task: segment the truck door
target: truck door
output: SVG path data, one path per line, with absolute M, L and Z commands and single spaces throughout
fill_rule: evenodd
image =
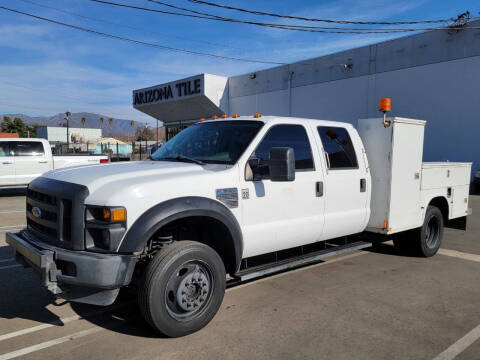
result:
M 2 186 L 15 185 L 15 165 L 14 160 L 13 151 L 11 151 L 10 146 L 11 142 L 3 141 L 2 143 L 0 140 L 0 187 Z
M 50 163 L 52 160 L 47 157 L 42 142 L 40 141 L 15 141 L 13 147 L 15 157 L 16 179 L 16 185 L 25 185 L 31 182 L 35 178 L 51 169 L 51 165 Z
M 318 191 L 317 184 L 323 182 L 323 174 L 316 164 L 320 161 L 318 156 L 312 154 L 312 148 L 311 144 L 315 145 L 309 129 L 300 123 L 296 124 L 277 124 L 268 128 L 259 144 L 251 155 L 249 159 L 259 159 L 261 164 L 268 160 L 271 147 L 290 147 L 294 149 L 296 171 L 295 180 L 290 182 L 272 182 L 269 178 L 268 165 L 261 165 L 255 170 L 255 174 L 260 174 L 260 181 L 246 180 L 247 176 L 241 178 L 241 187 L 244 242 L 244 256 L 247 257 L 315 242 L 321 237 L 323 226 L 324 199 Z M 248 161 L 244 166 L 249 167 Z
M 368 212 L 368 200 L 369 192 L 367 188 L 369 178 L 361 153 L 356 152 L 354 144 L 348 131 L 345 127 L 325 126 L 317 126 L 316 129 L 322 144 L 327 167 L 325 178 L 325 218 L 324 239 L 329 239 L 356 233 L 363 231 L 366 223 Z

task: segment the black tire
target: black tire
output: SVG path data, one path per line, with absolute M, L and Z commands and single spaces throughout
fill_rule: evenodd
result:
M 147 266 L 139 289 L 138 300 L 141 312 L 146 321 L 156 330 L 167 337 L 181 337 L 199 330 L 208 324 L 216 314 L 223 300 L 225 291 L 226 275 L 224 264 L 219 255 L 210 247 L 201 243 L 190 241 L 178 241 L 166 246 L 159 252 L 155 256 Z
M 432 206 L 428 206 L 425 216 L 423 225 L 419 230 L 419 238 L 415 241 L 418 254 L 425 257 L 430 257 L 436 254 L 440 247 L 443 238 L 444 224 L 443 215 L 439 208 Z
M 428 206 L 427 209 L 422 227 L 394 235 L 394 247 L 401 253 L 406 254 L 410 254 L 425 257 L 430 257 L 436 254 L 441 245 L 442 239 L 443 238 L 444 224 L 443 216 L 440 210 L 434 206 Z

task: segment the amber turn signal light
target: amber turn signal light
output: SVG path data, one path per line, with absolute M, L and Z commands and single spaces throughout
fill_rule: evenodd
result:
M 124 208 L 103 208 L 103 217 L 105 221 L 112 222 L 121 222 L 126 221 L 126 209 Z

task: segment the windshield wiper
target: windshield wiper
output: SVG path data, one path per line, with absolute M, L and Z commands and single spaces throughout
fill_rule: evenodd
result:
M 188 157 L 180 155 L 173 157 L 166 157 L 158 159 L 159 160 L 164 160 L 171 161 L 171 160 L 175 161 L 188 162 L 195 163 L 201 165 L 205 165 L 205 163 L 203 161 Z

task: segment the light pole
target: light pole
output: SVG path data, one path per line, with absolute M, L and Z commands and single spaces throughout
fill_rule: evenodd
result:
M 144 137 L 145 135 L 145 153 L 146 157 L 148 157 L 147 148 L 147 122 L 145 124 Z
M 64 120 L 66 120 L 67 134 L 67 151 L 68 153 L 69 145 L 69 118 L 71 114 L 69 111 L 67 111 L 65 112 L 65 116 Z
M 157 120 L 156 135 L 156 142 L 158 144 L 156 144 L 158 148 L 159 138 L 159 132 L 158 134 L 159 128 L 159 121 L 157 117 L 156 122 Z

